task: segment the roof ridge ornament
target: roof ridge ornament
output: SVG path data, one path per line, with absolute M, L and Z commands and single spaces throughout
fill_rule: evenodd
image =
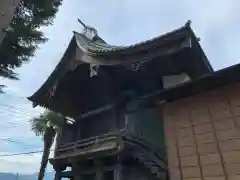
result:
M 83 34 L 88 38 L 92 40 L 93 38 L 94 40 L 94 37 L 98 36 L 97 30 L 94 28 L 85 24 L 84 22 L 79 19 L 78 18 L 78 22 L 82 25 L 84 29 L 83 30 Z
M 186 27 L 190 27 L 192 22 L 191 20 L 188 20 L 185 24 Z
M 94 64 L 90 64 L 90 77 L 97 76 L 98 74 L 99 69 L 99 65 Z

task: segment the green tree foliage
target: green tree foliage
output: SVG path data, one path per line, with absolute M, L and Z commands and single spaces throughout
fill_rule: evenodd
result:
M 6 29 L 6 35 L 0 47 L 0 76 L 13 79 L 17 79 L 17 75 L 14 71 L 14 69 L 21 66 L 23 62 L 28 61 L 34 54 L 39 45 L 47 41 L 47 39 L 41 29 L 41 27 L 47 26 L 52 24 L 56 14 L 63 0 L 21 0 L 19 7 L 16 9 L 16 13 L 8 29 Z

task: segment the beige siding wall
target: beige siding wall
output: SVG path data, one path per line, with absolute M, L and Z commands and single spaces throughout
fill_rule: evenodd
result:
M 167 150 L 169 164 L 170 180 L 181 180 L 179 179 L 190 180 L 240 180 L 240 84 L 235 84 L 230 86 L 202 93 L 198 95 L 166 104 L 164 111 L 165 131 L 165 135 Z
M 20 1 L 21 0 L 0 0 L 0 45 L 4 37 L 5 33 L 4 34 L 4 29 L 8 27 L 13 17 L 15 10 L 16 7 Z

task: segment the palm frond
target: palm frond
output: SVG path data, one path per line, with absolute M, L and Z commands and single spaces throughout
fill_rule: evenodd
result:
M 42 139 L 43 137 L 45 132 L 49 124 L 57 128 L 59 128 L 63 125 L 64 121 L 65 118 L 61 115 L 51 111 L 46 111 L 43 113 L 38 117 L 36 117 L 30 120 L 31 125 L 31 129 L 36 135 L 41 137 Z

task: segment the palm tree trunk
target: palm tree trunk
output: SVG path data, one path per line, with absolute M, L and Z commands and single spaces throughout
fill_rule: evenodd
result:
M 43 155 L 42 157 L 40 169 L 38 177 L 38 180 L 43 180 L 45 173 L 45 172 L 47 165 L 50 152 L 50 147 L 44 147 Z
M 44 176 L 48 161 L 50 153 L 50 150 L 53 143 L 56 132 L 52 126 L 51 126 L 47 128 L 44 135 L 44 148 L 41 164 L 39 173 L 38 180 L 43 180 Z

